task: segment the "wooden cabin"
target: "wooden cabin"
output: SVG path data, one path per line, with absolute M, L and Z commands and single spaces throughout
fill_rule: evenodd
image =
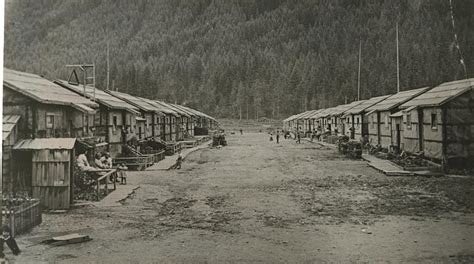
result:
M 389 97 L 390 95 L 383 96 L 373 97 L 369 99 L 362 102 L 356 106 L 345 112 L 346 123 L 349 125 L 349 129 L 347 129 L 351 139 L 359 141 L 364 138 L 368 138 L 368 121 L 365 115 L 367 109 L 373 105 L 382 101 Z
M 177 141 L 177 119 L 181 117 L 180 116 L 174 109 L 165 103 L 161 101 L 154 100 L 154 103 L 162 108 L 162 111 L 164 111 L 166 115 L 165 116 L 165 121 L 163 122 L 165 125 L 164 130 L 165 128 L 165 141 Z
M 184 140 L 185 131 L 186 125 L 187 122 L 190 117 L 187 113 L 169 103 L 161 102 L 159 102 L 175 112 L 178 116 L 174 119 L 174 128 L 176 136 L 175 141 L 180 141 Z
M 19 138 L 18 123 L 21 117 L 20 115 L 3 115 L 2 138 L 2 174 L 1 189 L 5 193 L 11 193 L 14 188 L 12 176 L 12 166 L 13 162 L 12 157 L 12 148 Z
M 399 106 L 413 98 L 427 91 L 430 87 L 425 87 L 423 88 L 415 89 L 399 92 L 376 104 L 368 108 L 367 109 L 366 117 L 368 121 L 368 131 L 369 143 L 372 145 L 380 145 L 381 147 L 388 148 L 391 146 L 398 146 L 393 144 L 392 133 L 393 132 L 391 115 L 399 111 Z M 402 129 L 400 128 L 395 128 L 395 131 Z
M 332 123 L 334 123 L 333 127 L 332 125 L 332 134 L 339 135 L 346 135 L 346 118 L 343 118 L 344 112 L 348 111 L 349 110 L 363 102 L 364 101 L 354 101 L 354 102 L 347 104 L 338 106 L 330 115 L 332 120 Z
M 194 114 L 193 130 L 192 135 L 194 135 L 196 128 L 204 128 L 203 123 L 204 123 L 203 120 L 207 118 L 204 114 L 196 110 L 185 106 L 180 106 L 185 109 L 186 109 Z
M 75 157 L 74 149 L 76 138 L 38 138 L 36 139 L 27 139 L 21 140 L 13 146 L 12 156 L 15 161 L 14 166 L 15 173 L 13 177 L 16 191 L 26 191 L 34 198 L 40 199 L 42 207 L 53 210 L 62 209 L 68 209 L 73 200 L 74 165 Z
M 446 167 L 444 168 L 453 167 L 458 168 L 469 167 L 473 167 L 474 159 L 474 79 L 467 79 L 444 83 L 420 95 L 401 105 L 400 108 L 405 109 L 403 112 L 403 142 L 401 148 L 408 152 L 412 152 L 423 151 L 425 157 L 438 161 Z
M 177 120 L 177 126 L 176 128 L 178 133 L 177 134 L 177 140 L 180 141 L 184 140 L 188 132 L 187 129 L 187 123 L 192 122 L 191 115 L 190 115 L 185 111 L 184 111 L 175 105 L 176 104 L 167 103 L 170 107 L 177 112 L 180 116 Z
M 109 151 L 112 157 L 117 157 L 122 151 L 122 145 L 132 140 L 137 139 L 137 128 L 136 117 L 140 115 L 139 109 L 132 105 L 102 90 L 88 86 L 78 85 L 61 80 L 56 80 L 55 83 L 75 93 L 76 94 L 95 101 L 99 106 L 99 114 L 95 116 L 93 125 L 96 129 L 100 131 L 100 134 L 108 144 Z
M 22 116 L 18 124 L 19 138 L 33 138 L 70 137 L 85 137 L 94 136 L 95 132 L 92 128 L 93 122 L 96 112 L 97 104 L 91 101 L 61 87 L 46 79 L 34 74 L 27 73 L 11 70 L 4 67 L 3 96 L 3 114 L 17 115 Z
M 134 96 L 124 93 L 116 91 L 105 91 L 108 93 L 136 107 L 140 111 L 141 115 L 140 117 L 137 117 L 137 129 L 138 127 L 137 135 L 139 140 L 149 139 L 155 137 L 160 138 L 160 117 L 163 117 L 165 115 L 157 107 L 150 103 L 144 98 Z
M 186 138 L 194 136 L 194 124 L 197 117 L 197 115 L 192 111 L 191 111 L 180 105 L 174 104 L 170 104 L 174 107 L 180 110 L 188 115 L 189 117 L 186 118 L 184 123 L 183 124 L 183 130 L 184 130 L 186 135 L 185 136 L 184 138 Z

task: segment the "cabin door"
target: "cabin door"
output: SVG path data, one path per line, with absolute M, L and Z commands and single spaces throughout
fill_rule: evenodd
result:
M 15 194 L 15 192 L 27 192 L 30 196 L 32 193 L 32 151 L 12 151 L 12 168 L 14 177 L 12 180 L 12 190 Z
M 418 126 L 419 136 L 418 134 L 419 140 L 419 151 L 423 151 L 424 147 L 424 124 L 423 111 L 424 110 L 420 109 L 418 111 Z
M 401 133 L 400 124 L 396 124 L 396 145 L 398 150 L 400 150 L 401 144 Z

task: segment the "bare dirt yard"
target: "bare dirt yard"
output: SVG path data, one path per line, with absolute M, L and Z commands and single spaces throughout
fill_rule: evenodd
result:
M 346 159 L 333 148 L 305 141 L 301 144 L 283 138 L 279 145 L 263 133 L 244 133 L 227 136 L 229 146 L 218 149 L 203 149 L 190 154 L 185 160 L 182 170 L 130 172 L 128 182 L 142 186 L 120 206 L 103 208 L 92 206 L 77 208 L 65 214 L 46 214 L 41 225 L 18 239 L 23 253 L 15 258 L 7 251 L 7 257 L 18 263 L 238 263 L 393 262 L 474 262 L 474 178 L 420 177 L 388 177 L 370 168 L 364 161 Z M 42 239 L 62 232 L 76 232 L 90 235 L 93 240 L 85 243 L 56 247 L 35 244 Z

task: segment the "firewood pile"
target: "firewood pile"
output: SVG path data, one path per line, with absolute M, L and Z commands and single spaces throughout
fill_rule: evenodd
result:
M 339 152 L 350 158 L 359 159 L 362 157 L 362 145 L 359 141 L 349 140 L 349 137 L 345 136 L 340 136 L 337 141 L 338 142 L 338 146 Z
M 220 146 L 226 146 L 227 144 L 227 142 L 225 138 L 225 134 L 223 133 L 217 133 L 213 135 L 213 140 L 212 145 L 213 147 Z

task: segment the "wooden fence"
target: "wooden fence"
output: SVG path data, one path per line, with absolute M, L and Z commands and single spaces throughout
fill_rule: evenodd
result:
M 12 231 L 12 236 L 15 237 L 16 235 L 23 234 L 31 230 L 34 226 L 39 225 L 42 221 L 42 213 L 41 204 L 39 199 L 31 199 L 13 198 L 5 199 L 3 201 L 5 207 L 3 209 L 4 220 L 10 227 Z M 12 206 L 8 206 L 9 203 L 14 203 L 18 205 Z

